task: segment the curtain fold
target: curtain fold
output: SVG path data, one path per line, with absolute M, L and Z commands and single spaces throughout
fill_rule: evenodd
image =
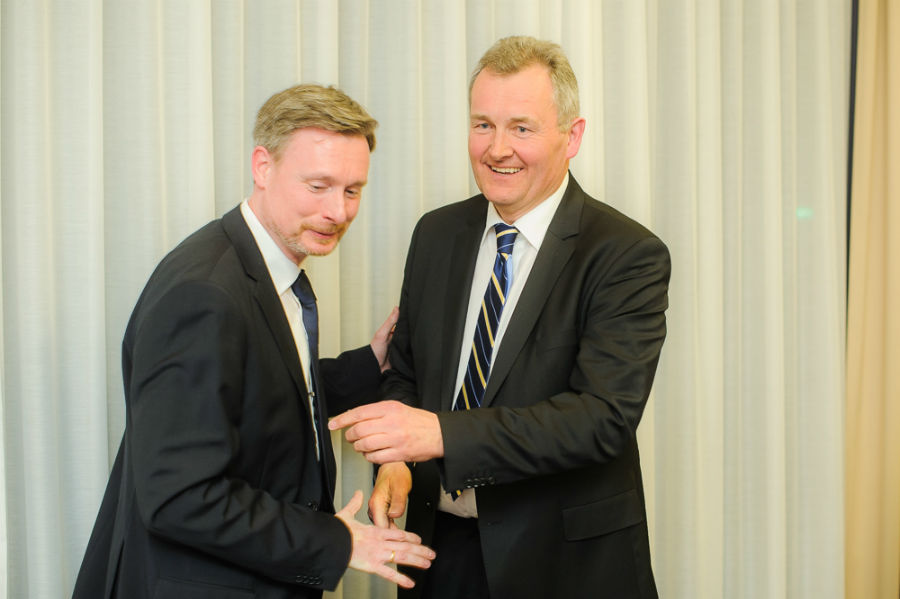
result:
M 850 401 L 844 423 L 846 171 L 849 74 L 850 1 L 552 0 L 266 0 L 81 0 L 0 1 L 0 230 L 2 288 L 0 350 L 0 537 L 8 535 L 0 554 L 0 597 L 52 598 L 69 595 L 125 423 L 119 348 L 129 314 L 153 267 L 182 237 L 239 203 L 250 192 L 251 131 L 257 109 L 269 95 L 301 80 L 339 86 L 364 104 L 381 124 L 360 214 L 334 255 L 308 264 L 320 304 L 323 356 L 366 343 L 398 299 L 411 228 L 422 213 L 475 193 L 467 157 L 467 78 L 480 55 L 501 35 L 526 34 L 561 42 L 578 76 L 587 131 L 572 173 L 589 193 L 646 224 L 668 244 L 674 258 L 667 337 L 652 397 L 639 430 L 655 571 L 661 597 L 690 599 L 826 599 L 844 596 L 844 446 L 856 443 Z M 356 488 L 371 489 L 371 467 L 335 436 L 341 467 L 337 504 L 343 506 Z M 335 597 L 388 598 L 395 592 L 385 581 L 349 571 Z M 872 323 L 895 323 L 867 308 L 861 311 Z M 848 454 L 846 489 L 859 473 Z M 852 374 L 850 390 L 871 378 Z
M 846 456 L 846 597 L 893 599 L 900 595 L 900 412 L 900 318 L 895 311 L 900 302 L 900 111 L 900 10 L 895 3 L 879 0 L 859 0 L 859 9 L 851 207 L 847 355 Z

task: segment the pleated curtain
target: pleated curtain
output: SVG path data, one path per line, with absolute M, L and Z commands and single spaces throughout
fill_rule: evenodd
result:
M 301 81 L 337 85 L 365 105 L 381 125 L 359 216 L 333 256 L 308 261 L 321 312 L 322 355 L 364 344 L 398 300 L 407 245 L 414 223 L 424 212 L 476 193 L 467 157 L 467 80 L 478 58 L 498 37 L 523 33 L 560 42 L 578 75 L 587 131 L 571 172 L 588 192 L 647 225 L 669 245 L 673 260 L 667 338 L 650 402 L 639 430 L 655 572 L 661 596 L 670 599 L 824 599 L 844 597 L 847 216 L 852 0 L 644 0 L 3 0 L 0 4 L 0 202 L 0 324 L 0 436 L 0 597 L 59 598 L 70 593 L 125 423 L 119 348 L 127 319 L 149 274 L 164 254 L 192 231 L 239 203 L 251 191 L 249 161 L 254 114 L 270 94 Z M 343 505 L 357 488 L 370 490 L 372 470 L 346 445 L 338 446 L 341 475 L 336 503 Z M 393 598 L 390 584 L 351 570 L 333 597 Z

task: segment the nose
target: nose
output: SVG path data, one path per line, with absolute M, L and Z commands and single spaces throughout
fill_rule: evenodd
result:
M 491 141 L 489 149 L 489 155 L 492 160 L 500 161 L 511 156 L 513 153 L 512 147 L 509 143 L 508 137 L 506 133 L 503 129 L 498 127 L 494 132 Z
M 347 219 L 347 211 L 345 202 L 342 193 L 337 191 L 333 193 L 329 193 L 322 199 L 321 212 L 323 217 L 327 220 L 336 224 L 343 224 Z

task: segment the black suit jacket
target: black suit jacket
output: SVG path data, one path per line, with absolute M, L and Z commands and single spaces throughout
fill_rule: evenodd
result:
M 75 598 L 279 598 L 320 597 L 323 589 L 333 589 L 347 567 L 351 550 L 350 533 L 333 514 L 335 467 L 324 402 L 317 401 L 322 461 L 317 460 L 307 393 L 293 337 L 259 249 L 237 207 L 187 238 L 160 263 L 144 290 L 132 314 L 122 345 L 126 407 L 125 433 L 74 591 Z M 381 374 L 371 349 L 366 347 L 320 363 L 320 396 L 327 397 L 328 408 L 338 412 L 373 398 Z
M 495 358 L 481 408 L 450 413 L 461 345 L 474 265 L 485 224 L 487 202 L 482 195 L 432 211 L 420 220 L 411 240 L 400 303 L 400 316 L 389 357 L 393 368 L 382 383 L 381 394 L 439 413 L 445 458 L 411 466 L 414 478 L 406 526 L 430 542 L 441 480 L 447 489 L 475 488 L 484 561 L 491 597 L 646 598 L 657 597 L 651 566 L 636 430 L 649 394 L 664 336 L 670 261 L 666 246 L 644 227 L 584 193 L 572 177 L 550 225 Z M 419 585 L 406 596 L 418 596 Z M 410 571 L 417 578 L 428 574 Z

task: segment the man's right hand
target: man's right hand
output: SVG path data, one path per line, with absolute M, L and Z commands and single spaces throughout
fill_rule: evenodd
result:
M 368 514 L 371 521 L 380 528 L 394 527 L 394 520 L 403 516 L 407 506 L 407 498 L 412 486 L 412 478 L 410 470 L 404 462 L 393 462 L 381 466 L 378 471 L 372 494 L 368 503 Z
M 395 528 L 381 528 L 359 522 L 354 517 L 363 504 L 363 493 L 358 489 L 347 505 L 336 514 L 350 530 L 352 541 L 352 549 L 349 567 L 378 575 L 404 588 L 412 588 L 414 584 L 413 580 L 388 565 L 393 563 L 406 565 L 424 569 L 428 568 L 436 555 L 434 551 L 422 545 L 420 536 Z

